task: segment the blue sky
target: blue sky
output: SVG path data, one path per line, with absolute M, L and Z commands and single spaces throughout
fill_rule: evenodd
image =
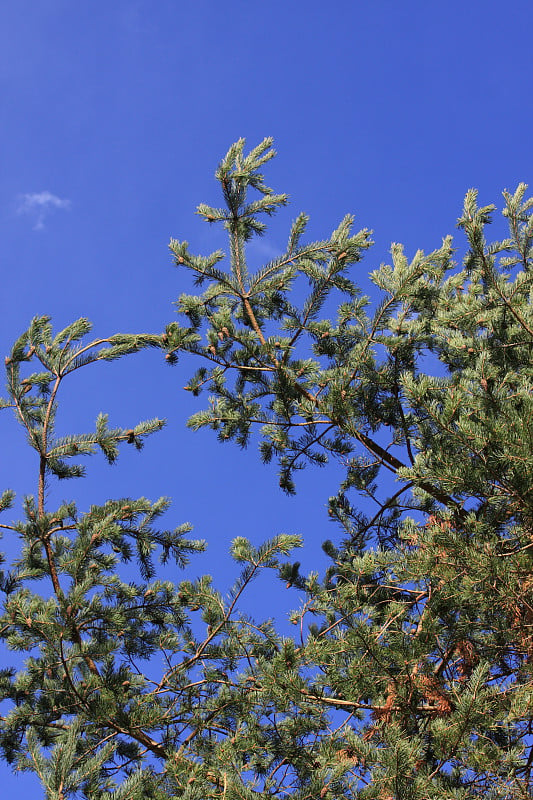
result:
M 501 190 L 532 179 L 532 7 L 529 0 L 450 0 L 446 3 L 343 0 L 273 0 L 269 3 L 162 0 L 5 0 L 0 9 L 0 80 L 2 168 L 0 186 L 2 285 L 0 336 L 4 353 L 35 314 L 50 314 L 59 328 L 81 315 L 92 319 L 97 336 L 120 331 L 161 331 L 173 316 L 171 303 L 189 284 L 172 266 L 167 247 L 170 236 L 190 241 L 193 252 L 207 253 L 224 244 L 222 237 L 193 214 L 198 202 L 220 203 L 212 172 L 232 141 L 244 135 L 252 146 L 268 134 L 274 137 L 278 156 L 268 167 L 267 184 L 290 194 L 291 208 L 281 212 L 261 245 L 250 249 L 251 262 L 258 264 L 282 248 L 290 222 L 302 209 L 311 215 L 310 238 L 323 238 L 347 212 L 355 212 L 357 225 L 373 228 L 376 245 L 359 268 L 359 280 L 367 290 L 366 274 L 386 258 L 391 240 L 404 242 L 408 251 L 437 248 L 443 235 L 452 232 L 467 188 L 478 187 L 482 203 L 500 202 Z M 301 532 L 306 538 L 305 567 L 320 563 L 320 542 L 337 534 L 326 518 L 325 503 L 337 487 L 335 469 L 300 475 L 296 499 L 282 496 L 273 469 L 260 466 L 256 452 L 220 446 L 209 433 L 193 434 L 185 428 L 186 417 L 200 406 L 182 389 L 191 371 L 185 363 L 171 369 L 153 352 L 74 376 L 60 421 L 66 431 L 88 431 L 98 411 L 109 411 L 111 424 L 128 425 L 156 415 L 168 418 L 167 430 L 151 439 L 141 455 L 127 450 L 113 469 L 94 458 L 86 481 L 61 485 L 57 498 L 79 497 L 81 507 L 114 496 L 172 496 L 168 526 L 189 520 L 209 543 L 209 554 L 197 561 L 197 572 L 214 572 L 221 587 L 232 579 L 224 554 L 231 539 L 240 534 L 258 541 L 279 532 Z M 21 495 L 35 491 L 35 463 L 22 435 L 3 411 L 0 486 L 14 488 Z M 14 778 L 2 767 L 2 785 L 32 797 L 32 779 Z M 260 595 L 250 603 L 263 613 L 270 611 Z M 287 605 L 299 605 L 296 594 Z

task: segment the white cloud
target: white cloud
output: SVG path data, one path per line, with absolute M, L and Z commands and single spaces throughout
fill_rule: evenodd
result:
M 283 250 L 275 245 L 274 242 L 267 237 L 257 237 L 247 242 L 247 250 L 251 256 L 255 256 L 260 260 L 273 260 L 283 254 Z
M 17 214 L 26 214 L 34 219 L 34 230 L 41 230 L 45 227 L 44 223 L 47 216 L 55 209 L 66 209 L 70 208 L 70 200 L 66 198 L 61 198 L 47 190 L 41 192 L 25 194 L 20 197 L 17 209 Z

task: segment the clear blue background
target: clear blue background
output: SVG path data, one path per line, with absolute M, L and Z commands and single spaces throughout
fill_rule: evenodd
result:
M 346 212 L 355 212 L 358 225 L 373 228 L 376 244 L 359 269 L 359 280 L 368 291 L 367 273 L 385 259 L 391 241 L 404 241 L 408 253 L 439 246 L 442 236 L 453 231 L 466 189 L 477 186 L 482 203 L 501 202 L 500 191 L 532 178 L 532 6 L 530 0 L 373 1 L 272 0 L 268 3 L 233 0 L 151 0 L 5 0 L 0 9 L 1 152 L 0 215 L 2 278 L 0 333 L 4 354 L 35 314 L 50 314 L 59 328 L 81 315 L 92 319 L 96 336 L 115 332 L 160 331 L 173 317 L 171 303 L 190 283 L 172 267 L 167 247 L 170 236 L 189 239 L 193 252 L 206 253 L 224 244 L 222 236 L 193 215 L 198 202 L 220 203 L 212 171 L 232 141 L 244 135 L 251 147 L 268 134 L 274 136 L 279 155 L 267 169 L 267 183 L 291 196 L 291 208 L 280 213 L 267 237 L 250 248 L 250 261 L 257 265 L 282 249 L 290 222 L 301 209 L 311 214 L 311 238 L 327 236 Z M 79 500 L 82 508 L 111 496 L 172 496 L 168 526 L 190 519 L 198 536 L 209 540 L 209 553 L 193 563 L 192 572 L 213 572 L 221 589 L 232 581 L 233 569 L 225 556 L 230 539 L 241 534 L 258 541 L 281 531 L 305 535 L 304 568 L 323 564 L 319 543 L 338 534 L 328 522 L 324 504 L 337 487 L 335 468 L 301 474 L 297 498 L 285 498 L 278 490 L 274 468 L 262 467 L 253 448 L 243 454 L 232 445 L 221 447 L 210 433 L 192 434 L 184 421 L 200 405 L 182 389 L 192 369 L 185 361 L 171 370 L 155 352 L 132 357 L 118 365 L 99 365 L 71 378 L 59 424 L 64 431 L 88 431 L 98 411 L 109 411 L 111 424 L 126 426 L 155 415 L 169 418 L 168 428 L 150 440 L 141 455 L 127 449 L 113 468 L 94 458 L 86 481 L 61 485 L 51 496 Z M 1 417 L 3 451 L 0 488 L 14 488 L 20 495 L 35 492 L 36 460 L 5 410 Z M 281 599 L 265 584 L 259 584 L 248 604 L 259 616 L 299 605 L 296 593 Z M 40 792 L 31 776 L 14 776 L 2 766 L 2 789 L 29 798 Z M 66 207 L 28 207 L 23 198 L 47 192 L 61 199 Z M 15 543 L 6 537 L 3 548 L 12 554 Z

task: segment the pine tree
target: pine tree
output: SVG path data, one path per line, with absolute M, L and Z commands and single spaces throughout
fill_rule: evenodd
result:
M 299 543 L 296 537 L 280 536 L 255 549 L 242 537 L 233 541 L 233 557 L 244 569 L 228 597 L 213 589 L 209 576 L 176 584 L 157 577 L 154 556 L 183 568 L 190 554 L 204 549 L 204 543 L 187 539 L 188 524 L 169 531 L 154 527 L 169 505 L 167 498 L 156 500 L 121 498 L 81 511 L 71 502 L 49 510 L 46 491 L 50 480 L 82 477 L 83 465 L 71 462 L 99 450 L 113 463 L 123 442 L 141 449 L 144 438 L 162 428 L 165 421 L 154 419 L 129 428 L 110 429 L 105 415 L 99 415 L 92 433 L 56 437 L 53 430 L 63 383 L 72 372 L 161 344 L 160 335 L 118 335 L 86 342 L 91 326 L 82 318 L 54 336 L 48 317 L 35 318 L 6 358 L 8 397 L 1 406 L 13 409 L 36 455 L 36 496 L 24 499 L 24 521 L 0 525 L 3 530 L 17 535 L 21 543 L 20 556 L 0 576 L 0 587 L 6 598 L 0 631 L 7 648 L 27 655 L 23 668 L 0 671 L 2 696 L 12 707 L 0 720 L 0 744 L 5 759 L 17 769 L 37 773 L 47 800 L 86 796 L 92 800 L 135 800 L 172 797 L 201 798 L 224 796 L 236 751 L 224 752 L 224 742 L 236 734 L 237 720 L 256 715 L 261 731 L 272 724 L 242 665 L 248 666 L 252 657 L 269 659 L 279 648 L 279 637 L 269 623 L 257 624 L 238 610 L 240 596 L 261 570 L 277 568 L 279 559 Z M 0 504 L 5 511 L 13 502 L 13 494 L 6 490 Z M 241 753 L 238 749 L 239 771 L 243 770 Z
M 181 295 L 178 306 L 187 323 L 170 323 L 164 338 L 169 362 L 185 350 L 204 361 L 186 387 L 195 394 L 209 388 L 210 406 L 191 417 L 191 427 L 211 426 L 220 438 L 246 445 L 254 428 L 259 429 L 262 460 L 278 459 L 281 488 L 291 494 L 297 469 L 335 458 L 345 467 L 345 477 L 336 496 L 329 499 L 329 513 L 345 533 L 343 542 L 324 544 L 333 564 L 323 579 L 301 576 L 297 565 L 283 567 L 284 578 L 306 592 L 307 600 L 292 620 L 309 633 L 293 652 L 290 673 L 276 667 L 277 687 L 298 706 L 330 714 L 330 729 L 310 730 L 298 745 L 312 754 L 307 770 L 293 761 L 298 797 L 418 798 L 530 797 L 533 777 L 533 579 L 532 274 L 533 200 L 525 200 L 526 185 L 504 195 L 509 237 L 489 244 L 484 237 L 495 207 L 478 207 L 476 191 L 468 191 L 458 226 L 466 234 L 468 249 L 462 267 L 454 262 L 451 236 L 429 255 L 419 250 L 409 262 L 400 244 L 391 245 L 392 261 L 370 275 L 383 299 L 374 310 L 347 275 L 371 243 L 367 229 L 352 234 L 352 217 L 346 217 L 327 240 L 302 245 L 307 219 L 303 214 L 293 222 L 285 253 L 251 274 L 246 262 L 246 242 L 266 228 L 259 215 L 271 215 L 287 201 L 264 185 L 260 167 L 274 155 L 269 138 L 245 156 L 243 139 L 233 145 L 216 172 L 226 207 L 199 206 L 198 211 L 209 223 L 223 222 L 229 236 L 230 268 L 221 270 L 222 252 L 203 258 L 191 255 L 186 242 L 170 241 L 177 266 L 191 269 L 198 285 L 208 284 L 202 296 Z M 334 322 L 320 314 L 335 293 L 341 296 Z M 372 500 L 376 513 L 364 512 Z
M 370 231 L 352 232 L 353 219 L 347 216 L 327 240 L 303 244 L 307 217 L 300 214 L 291 228 L 286 252 L 254 273 L 246 265 L 246 244 L 288 200 L 265 185 L 261 169 L 275 153 L 268 138 L 246 155 L 243 140 L 232 146 L 216 172 L 225 203 L 221 209 L 202 204 L 197 211 L 210 223 L 223 223 L 229 236 L 229 266 L 224 270 L 222 251 L 203 258 L 190 253 L 187 242 L 170 242 L 177 266 L 191 271 L 204 293 L 179 297 L 180 322 L 171 322 L 163 335 L 116 336 L 83 344 L 90 327 L 82 320 L 53 338 L 48 319 L 36 319 L 7 357 L 8 399 L 37 454 L 37 492 L 25 502 L 25 521 L 2 526 L 22 538 L 21 556 L 2 577 L 5 611 L 0 629 L 8 647 L 30 653 L 23 669 L 2 672 L 2 697 L 12 705 L 0 724 L 2 753 L 15 767 L 36 772 L 49 799 L 245 798 L 421 800 L 530 798 L 533 779 L 533 621 L 532 288 L 533 201 L 525 200 L 525 184 L 504 196 L 510 238 L 488 244 L 484 234 L 495 208 L 478 206 L 476 192 L 468 192 L 459 225 L 468 239 L 464 265 L 456 265 L 450 236 L 429 256 L 420 251 L 409 262 L 400 245 L 392 245 L 392 262 L 371 274 L 382 299 L 376 306 L 350 281 L 349 270 L 371 245 Z M 216 590 L 208 576 L 176 584 L 158 578 L 152 555 L 181 564 L 203 544 L 186 539 L 187 527 L 162 532 L 153 526 L 169 502 L 119 499 L 80 513 L 73 503 L 49 511 L 46 496 L 47 479 L 82 476 L 82 468 L 69 460 L 101 449 L 108 460 L 116 459 L 119 443 L 137 444 L 163 424 L 158 420 L 112 431 L 100 416 L 94 433 L 54 439 L 53 426 L 60 386 L 70 371 L 145 348 L 162 347 L 170 364 L 187 354 L 200 364 L 185 388 L 198 395 L 209 389 L 208 407 L 193 416 L 190 426 L 214 428 L 220 440 L 246 445 L 257 432 L 263 461 L 278 460 L 281 489 L 294 493 L 298 469 L 336 459 L 345 471 L 338 493 L 329 500 L 329 515 L 342 531 L 340 541 L 323 544 L 332 564 L 325 574 L 302 575 L 298 564 L 285 562 L 298 537 L 278 536 L 257 549 L 244 538 L 235 539 L 231 553 L 244 569 L 228 598 Z M 263 569 L 275 570 L 285 585 L 295 585 L 306 600 L 291 618 L 298 634 L 282 637 L 273 623 L 249 618 L 241 599 L 256 575 Z M 8 491 L 1 502 L 6 509 L 13 500 Z M 29 361 L 39 362 L 38 372 L 29 373 Z M 338 305 L 335 321 L 324 313 Z

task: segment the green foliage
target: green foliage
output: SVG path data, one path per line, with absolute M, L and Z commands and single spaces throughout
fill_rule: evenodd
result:
M 209 576 L 176 584 L 158 578 L 154 557 L 184 567 L 190 554 L 203 550 L 205 543 L 187 539 L 189 524 L 168 531 L 154 527 L 169 505 L 168 499 L 122 498 L 80 512 L 73 502 L 48 511 L 46 499 L 47 478 L 79 477 L 82 467 L 69 465 L 67 459 L 92 454 L 98 446 L 108 461 L 115 461 L 122 441 L 139 447 L 144 437 L 160 429 L 164 423 L 158 419 L 126 429 L 109 429 L 106 415 L 99 415 L 94 433 L 55 438 L 53 432 L 62 381 L 73 370 L 160 344 L 157 336 L 115 336 L 83 345 L 82 338 L 91 330 L 87 320 L 78 321 L 53 338 L 48 318 L 38 318 L 18 340 L 6 362 L 9 397 L 3 407 L 13 408 L 37 455 L 37 495 L 24 500 L 25 520 L 0 526 L 16 534 L 21 542 L 20 556 L 0 578 L 5 600 L 0 630 L 7 648 L 28 655 L 21 670 L 4 669 L 0 678 L 2 696 L 12 707 L 1 719 L 0 742 L 5 759 L 18 770 L 35 771 L 49 800 L 83 796 L 101 800 L 144 798 L 217 796 L 224 780 L 218 764 L 218 751 L 248 712 L 261 719 L 266 700 L 249 696 L 248 673 L 252 657 L 268 658 L 282 645 L 270 622 L 257 623 L 237 610 L 242 593 L 263 569 L 279 569 L 281 559 L 300 543 L 298 537 L 280 535 L 256 549 L 243 537 L 234 542 L 234 557 L 243 570 L 227 597 L 213 589 Z M 21 369 L 37 359 L 48 370 L 23 377 Z M 13 494 L 6 490 L 0 501 L 3 510 L 13 504 Z M 139 580 L 131 581 L 133 566 Z
M 410 261 L 399 244 L 391 246 L 391 262 L 371 274 L 381 301 L 362 297 L 349 274 L 371 243 L 369 231 L 354 232 L 347 216 L 327 240 L 303 244 L 307 217 L 301 214 L 291 226 L 286 251 L 254 273 L 246 265 L 246 244 L 288 199 L 265 186 L 261 169 L 274 154 L 268 138 L 246 156 L 243 139 L 232 146 L 216 172 L 224 200 L 222 209 L 202 204 L 197 211 L 211 223 L 223 222 L 229 237 L 229 265 L 220 250 L 207 257 L 191 255 L 186 242 L 170 241 L 177 267 L 189 269 L 204 293 L 179 297 L 180 322 L 172 322 L 162 336 L 117 336 L 82 344 L 91 327 L 81 319 L 53 338 L 48 318 L 35 319 L 6 359 L 9 396 L 1 406 L 13 409 L 37 455 L 37 496 L 25 499 L 25 520 L 1 526 L 21 537 L 20 557 L 0 577 L 5 600 L 0 629 L 7 647 L 28 655 L 24 667 L 0 673 L 1 695 L 9 709 L 0 720 L 0 742 L 5 758 L 17 769 L 35 771 L 49 800 L 86 797 L 90 800 L 316 798 L 375 800 L 507 800 L 530 797 L 533 774 L 533 621 L 532 274 L 533 201 L 525 200 L 525 185 L 504 196 L 510 238 L 490 243 L 484 236 L 495 207 L 478 207 L 476 192 L 468 191 L 459 224 L 469 247 L 462 266 L 456 265 L 450 236 L 428 256 L 419 250 Z M 296 470 L 335 459 L 344 467 L 344 478 L 328 509 L 344 538 L 323 543 L 331 565 L 324 575 L 302 575 L 299 563 L 286 562 L 300 538 L 282 534 L 257 547 L 240 535 L 232 542 L 232 555 L 242 573 L 224 596 L 207 576 L 175 583 L 158 577 L 156 558 L 182 566 L 204 543 L 187 540 L 188 525 L 169 532 L 155 527 L 169 501 L 121 498 L 80 512 L 73 502 L 48 510 L 46 480 L 80 476 L 83 468 L 70 460 L 100 451 L 112 462 L 122 442 L 137 446 L 163 423 L 158 419 L 127 429 L 110 429 L 101 414 L 93 433 L 54 438 L 53 426 L 61 383 L 72 370 L 147 348 L 163 348 L 170 363 L 189 353 L 199 366 L 185 387 L 196 395 L 210 391 L 207 407 L 192 416 L 191 427 L 211 427 L 221 439 L 246 445 L 256 430 L 263 461 L 278 460 L 281 488 L 294 493 Z M 302 604 L 291 615 L 295 636 L 282 635 L 272 621 L 254 620 L 243 609 L 243 593 L 264 570 L 274 570 L 286 587 L 297 586 Z M 14 498 L 6 491 L 0 507 L 8 510 Z
M 504 196 L 509 235 L 503 242 L 486 242 L 485 231 L 496 207 L 478 207 L 476 191 L 468 191 L 459 224 L 469 244 L 462 268 L 455 263 L 451 236 L 429 255 L 419 250 L 409 262 L 400 244 L 392 244 L 391 261 L 370 275 L 382 297 L 376 307 L 350 282 L 348 271 L 371 243 L 366 229 L 353 236 L 348 216 L 327 241 L 301 244 L 307 218 L 301 215 L 292 226 L 287 251 L 252 275 L 246 265 L 245 236 L 234 217 L 246 217 L 247 202 L 243 181 L 237 203 L 227 201 L 233 217 L 224 217 L 230 240 L 230 268 L 210 276 L 200 274 L 193 260 L 175 262 L 193 271 L 205 294 L 177 302 L 186 324 L 171 323 L 163 340 L 172 361 L 184 350 L 205 361 L 186 386 L 196 394 L 209 390 L 209 404 L 189 421 L 193 427 L 211 426 L 221 439 L 245 445 L 256 428 L 262 459 L 278 461 L 281 488 L 293 493 L 297 469 L 335 459 L 346 469 L 338 494 L 329 500 L 329 514 L 345 533 L 340 546 L 324 545 L 333 563 L 324 578 L 301 576 L 297 564 L 282 566 L 281 577 L 307 594 L 301 609 L 291 617 L 302 633 L 289 680 L 276 666 L 276 686 L 287 700 L 294 679 L 300 692 L 299 713 L 311 702 L 315 711 L 332 712 L 329 729 L 318 734 L 309 726 L 317 783 L 310 789 L 299 767 L 293 795 L 375 798 L 526 797 L 531 786 L 533 617 L 531 588 L 533 510 L 532 349 L 533 345 L 532 274 L 533 200 L 525 200 L 526 185 Z M 337 319 L 333 321 L 320 314 L 339 292 Z M 332 750 L 349 754 L 339 767 Z

